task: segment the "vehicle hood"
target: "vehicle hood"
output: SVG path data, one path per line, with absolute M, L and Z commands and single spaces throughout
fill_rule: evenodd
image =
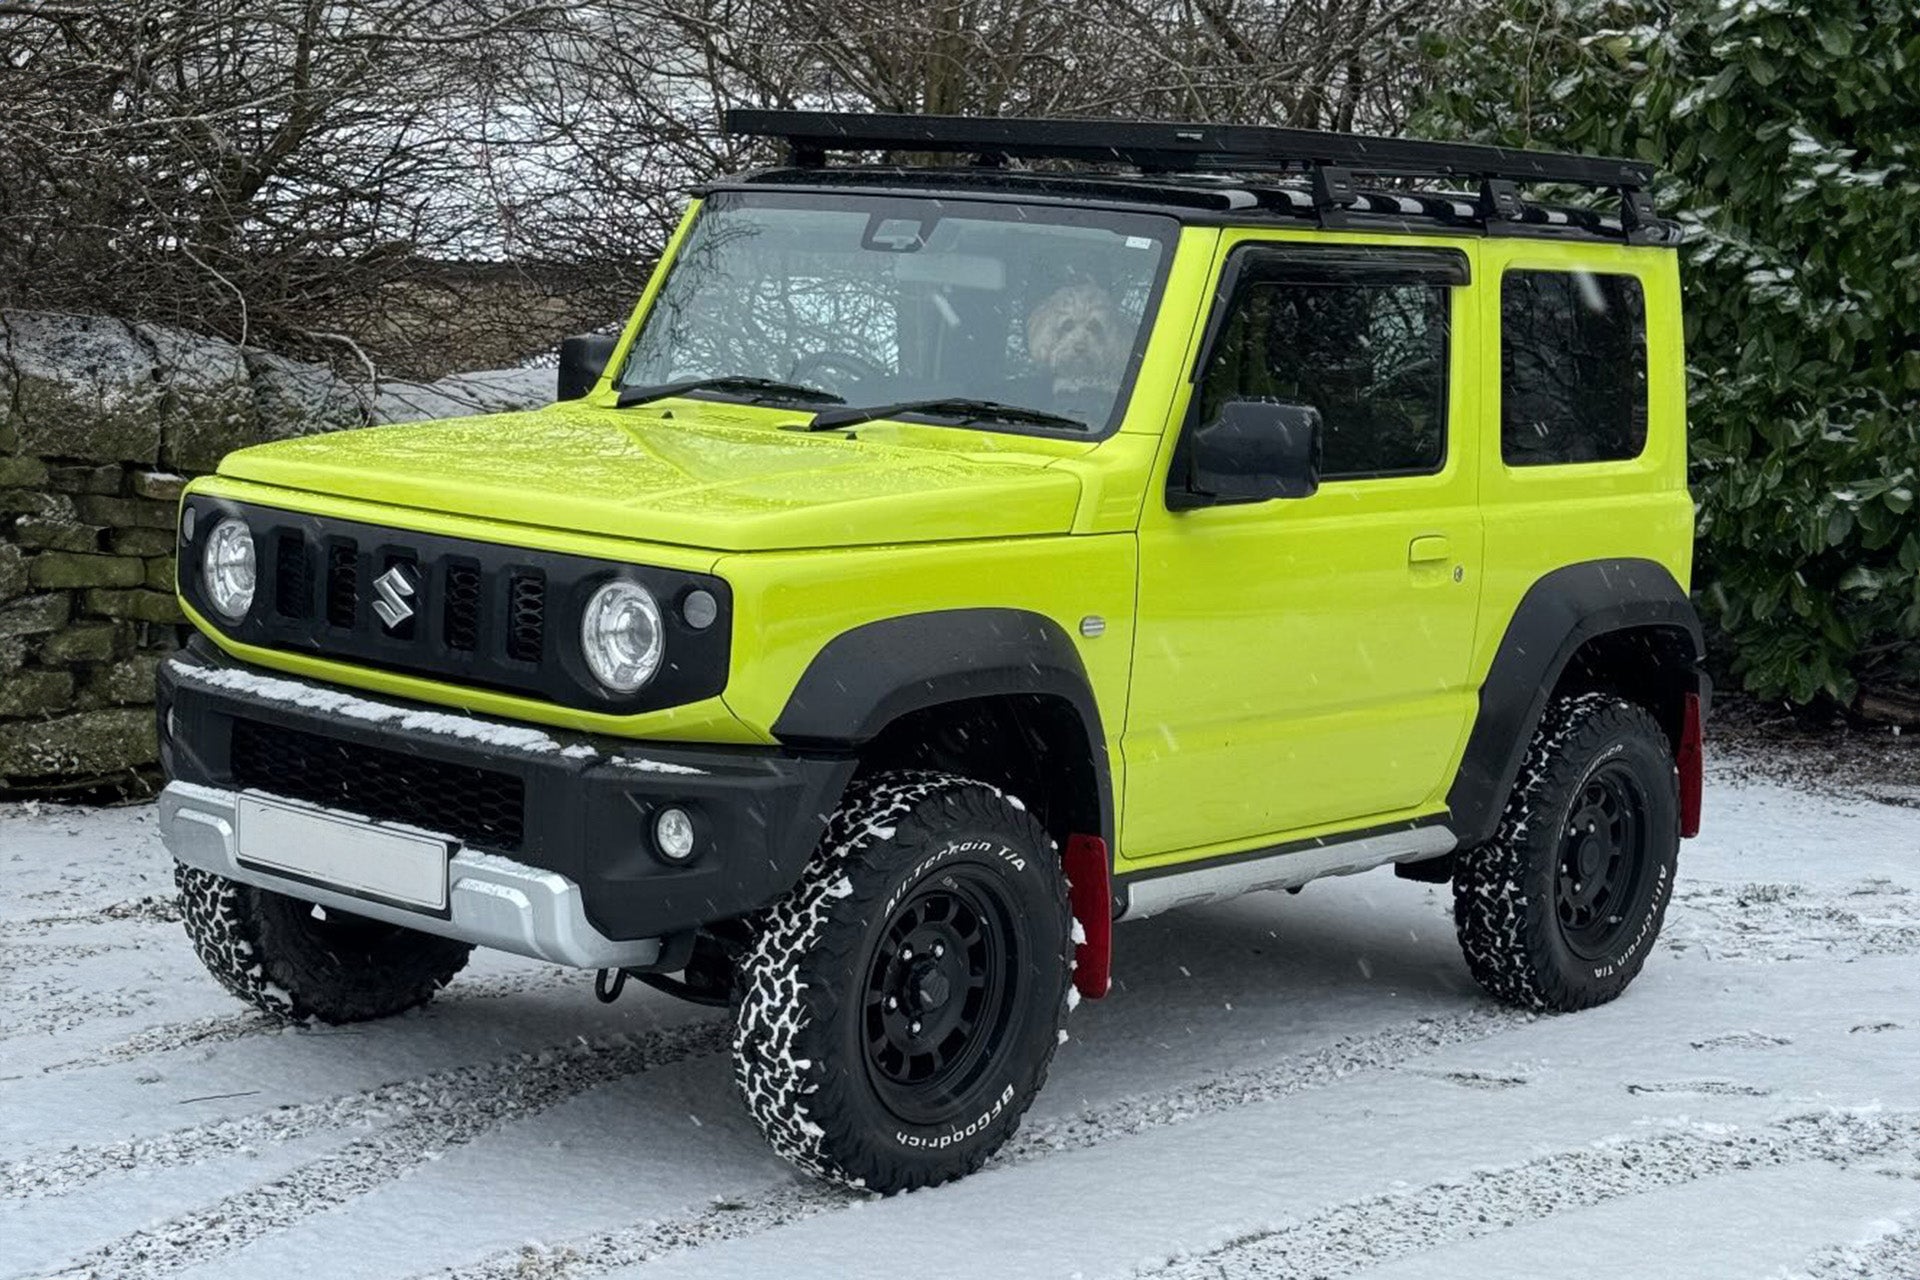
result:
M 912 443 L 889 441 L 783 430 L 767 411 L 703 402 L 679 402 L 666 411 L 593 407 L 578 402 L 530 412 L 372 428 L 281 441 L 235 452 L 222 461 L 219 474 L 267 485 L 451 514 L 723 551 L 748 551 L 1056 534 L 1070 530 L 1081 491 L 1071 473 L 1048 466 L 1062 455 L 1057 445 L 1008 435 L 1000 445 L 972 431 L 915 430 Z

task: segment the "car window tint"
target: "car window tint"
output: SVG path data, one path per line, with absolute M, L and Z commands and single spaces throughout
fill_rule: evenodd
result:
M 1201 422 L 1230 399 L 1264 399 L 1310 405 L 1320 410 L 1324 430 L 1323 479 L 1434 472 L 1445 458 L 1450 290 L 1433 284 L 1378 282 L 1334 283 L 1260 279 L 1245 283 L 1237 290 L 1201 383 Z
M 1529 270 L 1507 272 L 1501 281 L 1502 457 L 1513 466 L 1626 460 L 1640 455 L 1646 443 L 1648 402 L 1645 308 L 1641 281 L 1630 275 Z

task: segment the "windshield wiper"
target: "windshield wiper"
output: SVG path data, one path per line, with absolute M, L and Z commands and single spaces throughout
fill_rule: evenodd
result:
M 1077 419 L 1044 411 L 982 399 L 944 397 L 870 406 L 824 410 L 816 415 L 807 429 L 811 431 L 832 430 L 910 414 L 955 419 L 962 422 L 987 421 L 1088 431 L 1087 424 Z
M 845 398 L 822 389 L 758 377 L 740 376 L 721 376 L 688 379 L 649 386 L 632 387 L 621 391 L 617 404 L 621 408 L 635 407 L 697 391 L 746 392 L 753 400 L 790 400 L 808 404 L 843 405 Z

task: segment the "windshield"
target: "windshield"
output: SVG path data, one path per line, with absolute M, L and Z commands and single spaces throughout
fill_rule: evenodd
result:
M 621 381 L 625 388 L 657 387 L 694 379 L 758 379 L 835 394 L 853 408 L 936 400 L 987 401 L 1069 418 L 1096 433 L 1118 425 L 1177 224 L 1153 215 L 927 198 L 729 192 L 712 194 L 693 225 L 636 339 Z M 981 417 L 980 424 L 1003 430 L 1059 432 L 1068 427 Z M 750 398 L 817 410 L 818 402 L 761 389 Z M 695 394 L 732 395 L 719 386 Z

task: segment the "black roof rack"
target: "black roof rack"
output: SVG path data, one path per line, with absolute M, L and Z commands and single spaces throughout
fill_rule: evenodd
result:
M 1462 143 L 1424 141 L 1262 126 L 1064 119 L 992 118 L 744 109 L 726 113 L 725 126 L 730 134 L 784 138 L 798 167 L 819 167 L 831 151 L 910 151 L 1118 163 L 1149 172 L 1254 172 L 1311 174 L 1328 169 L 1378 176 L 1431 177 L 1559 183 L 1611 189 L 1645 189 L 1653 179 L 1653 167 L 1638 161 Z
M 970 156 L 974 163 L 997 167 L 1012 157 L 1123 165 L 1151 175 L 1221 173 L 1292 175 L 1304 178 L 1314 206 L 1328 219 L 1367 203 L 1353 176 L 1463 180 L 1477 189 L 1477 214 L 1487 227 L 1532 219 L 1517 190 L 1521 183 L 1555 183 L 1609 191 L 1621 199 L 1621 230 L 1629 240 L 1664 237 L 1646 190 L 1654 178 L 1654 167 L 1641 161 L 1452 142 L 1436 142 L 1263 126 L 1143 121 L 973 117 L 732 108 L 724 117 L 729 134 L 784 139 L 797 169 L 824 169 L 829 152 L 899 151 Z

